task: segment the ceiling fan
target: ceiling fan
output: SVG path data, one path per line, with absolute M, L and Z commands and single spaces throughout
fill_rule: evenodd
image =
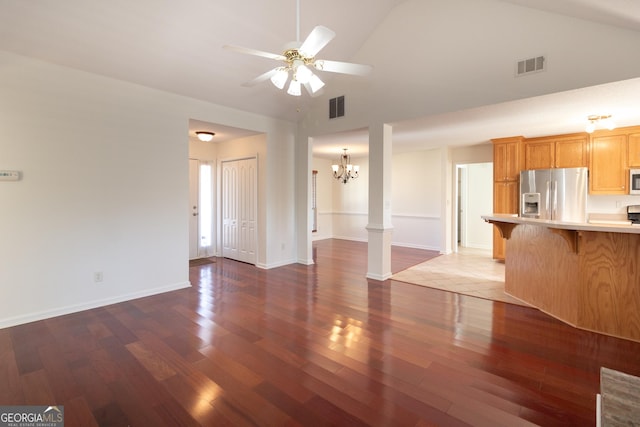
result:
M 318 96 L 322 88 L 325 84 L 313 70 L 363 76 L 370 74 L 372 66 L 345 62 L 320 59 L 315 57 L 335 36 L 335 32 L 324 26 L 316 26 L 302 43 L 300 43 L 300 0 L 297 0 L 297 16 L 296 27 L 297 35 L 296 42 L 288 43 L 282 54 L 276 54 L 254 49 L 232 45 L 226 45 L 222 48 L 241 53 L 263 57 L 284 62 L 279 66 L 274 68 L 243 84 L 242 86 L 251 87 L 270 79 L 277 88 L 283 89 L 289 80 L 288 94 L 295 96 L 301 96 L 301 86 L 304 86 L 311 96 Z

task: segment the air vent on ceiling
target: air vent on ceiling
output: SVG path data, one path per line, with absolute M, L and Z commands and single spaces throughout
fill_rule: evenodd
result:
M 340 97 L 333 98 L 329 100 L 329 118 L 331 119 L 344 116 L 345 114 L 345 96 L 338 96 Z
M 519 76 L 537 72 L 544 71 L 546 67 L 546 58 L 543 56 L 536 57 L 517 61 L 516 76 Z

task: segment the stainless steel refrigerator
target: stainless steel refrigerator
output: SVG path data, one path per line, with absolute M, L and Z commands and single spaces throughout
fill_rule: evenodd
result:
M 586 222 L 588 183 L 588 168 L 568 168 L 525 170 L 520 172 L 520 216 L 526 217 L 569 222 Z

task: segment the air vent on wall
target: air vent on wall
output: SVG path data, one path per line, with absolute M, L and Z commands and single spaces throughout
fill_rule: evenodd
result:
M 537 57 L 521 60 L 517 62 L 516 72 L 516 76 L 519 76 L 537 72 L 544 71 L 546 67 L 546 58 L 543 56 L 539 56 Z
M 329 100 L 329 118 L 331 119 L 344 116 L 345 114 L 345 96 L 338 96 L 340 97 L 333 98 Z

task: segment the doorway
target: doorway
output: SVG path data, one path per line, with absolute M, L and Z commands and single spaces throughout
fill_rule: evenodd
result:
M 492 226 L 484 222 L 480 216 L 493 213 L 493 165 L 490 161 L 486 163 L 477 163 L 456 165 L 457 196 L 456 201 L 456 240 L 457 244 L 455 249 L 456 253 L 459 247 L 464 247 L 491 250 L 492 246 Z

